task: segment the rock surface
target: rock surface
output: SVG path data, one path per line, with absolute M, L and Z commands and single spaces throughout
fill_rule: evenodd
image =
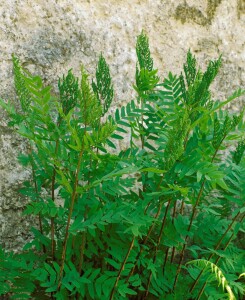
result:
M 204 0 L 200 1 L 190 0 L 133 0 L 129 1 L 115 0 L 106 1 L 100 0 L 6 0 L 0 2 L 0 14 L 1 18 L 0 29 L 0 98 L 15 100 L 11 59 L 11 54 L 15 53 L 30 71 L 41 76 L 47 84 L 54 86 L 56 90 L 58 76 L 62 75 L 72 68 L 75 74 L 79 75 L 80 63 L 84 65 L 90 74 L 94 74 L 97 60 L 101 50 L 110 66 L 116 92 L 114 106 L 121 106 L 133 97 L 132 90 L 136 59 L 135 48 L 136 36 L 144 29 L 148 35 L 155 66 L 163 77 L 170 71 L 177 73 L 181 70 L 188 48 L 192 51 L 203 66 L 207 60 L 216 58 L 222 53 L 224 62 L 220 75 L 213 86 L 214 96 L 222 100 L 237 88 L 245 86 L 245 0 Z M 6 248 L 18 250 L 27 237 L 26 233 L 30 225 L 30 221 L 22 217 L 21 213 L 27 200 L 19 195 L 18 190 L 22 183 L 31 174 L 18 165 L 16 158 L 18 153 L 26 150 L 26 146 L 23 140 L 16 136 L 7 126 L 7 117 L 0 109 L 0 243 L 4 244 Z M 243 97 L 231 108 L 237 111 L 244 101 Z

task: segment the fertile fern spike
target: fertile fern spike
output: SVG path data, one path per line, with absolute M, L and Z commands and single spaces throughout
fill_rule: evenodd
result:
M 190 120 L 187 113 L 185 113 L 185 114 L 177 118 L 173 125 L 173 127 L 169 130 L 168 135 L 168 141 L 164 152 L 165 164 L 165 168 L 167 171 L 171 169 L 177 159 L 183 154 L 184 148 L 184 141 L 190 125 Z
M 235 128 L 242 119 L 243 115 L 243 111 L 239 116 L 233 116 L 233 118 L 232 118 L 227 115 L 225 117 L 223 124 L 221 125 L 222 122 L 219 121 L 216 113 L 215 116 L 214 123 L 214 127 L 213 138 L 212 143 L 215 149 L 218 149 L 222 140 L 225 138 L 230 131 L 235 129 Z
M 222 132 L 223 136 L 226 136 L 230 131 L 233 127 L 233 123 L 231 119 L 228 115 L 226 115 L 225 120 L 223 126 Z
M 219 147 L 221 139 L 222 139 L 221 132 L 221 128 L 220 123 L 217 117 L 217 116 L 216 114 L 214 121 L 214 130 L 212 143 L 215 149 L 217 149 Z
M 209 88 L 211 84 L 217 75 L 218 72 L 222 62 L 221 57 L 221 55 L 218 60 L 212 61 L 209 62 L 206 72 L 203 74 L 201 83 L 200 84 L 196 91 L 195 100 L 195 102 L 199 102 L 201 105 L 205 105 L 210 99 L 210 95 Z
M 149 41 L 147 35 L 146 35 L 143 30 L 140 35 L 137 38 L 136 47 L 136 51 L 139 65 L 140 69 L 147 69 L 148 71 L 152 71 L 153 69 L 153 60 L 151 57 L 151 55 L 149 47 Z
M 99 60 L 96 71 L 96 82 L 92 81 L 92 86 L 93 90 L 96 95 L 99 102 L 103 107 L 102 115 L 104 116 L 105 114 L 108 110 L 110 106 L 113 99 L 114 93 L 113 86 L 111 81 L 111 77 L 109 67 L 101 53 Z
M 208 65 L 207 70 L 204 74 L 203 76 L 203 80 L 205 80 L 207 84 L 207 89 L 208 89 L 210 85 L 213 81 L 217 75 L 222 63 L 222 56 L 220 56 L 218 60 L 212 61 L 210 61 Z
M 242 158 L 245 151 L 245 140 L 238 142 L 237 148 L 236 149 L 234 153 L 233 154 L 233 162 L 237 164 L 237 166 L 240 162 Z
M 189 103 L 187 95 L 186 86 L 185 87 L 184 77 L 182 73 L 181 74 L 179 77 L 181 89 L 181 91 L 184 102 L 188 104 Z
M 59 78 L 58 85 L 58 86 L 60 94 L 60 98 L 62 105 L 63 112 L 66 116 L 68 114 L 70 110 L 76 106 L 79 96 L 80 91 L 79 90 L 78 79 L 73 76 L 71 69 L 70 71 L 69 69 L 67 77 L 63 76 L 62 80 L 60 79 Z
M 188 86 L 189 86 L 194 83 L 195 78 L 197 73 L 196 64 L 196 57 L 191 54 L 190 49 L 187 54 L 187 60 L 185 65 L 184 63 L 184 69 L 186 81 Z
M 95 126 L 98 122 L 102 115 L 102 108 L 100 104 L 97 99 L 96 95 L 95 95 L 90 87 L 89 81 L 88 79 L 88 75 L 85 71 L 83 67 L 81 69 L 82 78 L 81 81 L 81 89 L 80 106 L 82 117 L 83 124 L 86 126 L 89 125 Z
M 235 128 L 242 120 L 244 115 L 245 107 L 241 110 L 241 112 L 238 116 L 234 115 L 233 118 L 233 122 L 232 126 Z
M 23 111 L 27 111 L 31 102 L 31 95 L 29 91 L 26 87 L 25 83 L 25 79 L 24 79 L 27 74 L 25 74 L 26 72 L 21 66 L 18 58 L 13 55 L 12 58 L 13 64 L 14 80 L 15 84 L 16 92 L 19 98 L 21 105 Z

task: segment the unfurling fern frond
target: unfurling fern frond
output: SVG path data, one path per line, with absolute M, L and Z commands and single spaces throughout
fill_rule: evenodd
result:
M 76 106 L 80 93 L 79 89 L 78 80 L 73 74 L 71 70 L 69 70 L 67 76 L 63 76 L 62 80 L 60 79 L 59 78 L 58 85 L 58 86 L 60 94 L 60 98 L 62 105 L 63 112 L 66 116 L 68 114 L 70 110 Z
M 81 69 L 82 78 L 81 81 L 81 94 L 80 105 L 82 117 L 83 124 L 86 125 L 94 125 L 98 122 L 102 115 L 102 108 L 99 102 L 98 101 L 96 96 L 91 89 L 90 86 L 88 79 L 88 75 L 82 67 Z
M 111 77 L 109 67 L 101 53 L 99 60 L 96 71 L 96 82 L 92 81 L 92 86 L 93 90 L 96 95 L 99 102 L 103 107 L 102 116 L 106 115 L 105 114 L 108 110 L 110 106 L 113 99 L 114 94 L 113 85 L 111 81 Z
M 225 288 L 229 296 L 229 300 L 236 300 L 236 299 L 230 286 L 229 283 L 226 278 L 221 269 L 215 264 L 207 260 L 203 259 L 199 259 L 188 262 L 187 264 L 191 264 L 203 269 L 205 269 L 206 272 L 211 272 L 215 277 L 219 284 L 219 285 L 221 284 L 224 291 Z

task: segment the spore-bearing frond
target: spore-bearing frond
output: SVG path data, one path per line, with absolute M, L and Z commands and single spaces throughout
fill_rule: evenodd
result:
M 81 69 L 82 78 L 81 81 L 81 88 L 80 86 L 81 91 L 80 104 L 81 111 L 83 123 L 85 125 L 93 125 L 97 124 L 99 120 L 102 115 L 102 108 L 90 86 L 88 78 L 89 77 L 88 75 L 82 67 Z
M 196 66 L 196 59 L 189 50 L 187 56 L 187 60 L 185 64 L 184 65 L 184 70 L 185 76 L 187 83 L 188 87 L 189 86 L 194 83 L 195 78 L 197 73 Z
M 152 71 L 153 69 L 153 60 L 151 57 L 151 55 L 149 47 L 149 41 L 147 35 L 146 35 L 143 30 L 140 35 L 137 38 L 136 47 L 136 51 L 139 65 L 140 69 L 147 69 L 148 71 Z
M 12 58 L 13 63 L 14 79 L 15 84 L 16 92 L 19 98 L 21 105 L 23 111 L 27 111 L 31 102 L 31 95 L 29 91 L 26 87 L 25 80 L 26 72 L 21 66 L 19 60 L 16 56 L 13 55 Z
M 72 70 L 69 70 L 67 76 L 63 76 L 63 78 L 58 80 L 58 86 L 60 94 L 60 98 L 62 105 L 63 112 L 66 116 L 68 114 L 70 110 L 76 106 L 80 94 L 78 82 L 78 78 L 77 78 L 73 75 Z
M 241 141 L 239 141 L 235 151 L 233 154 L 233 162 L 238 165 L 240 163 L 245 151 L 245 140 Z
M 93 90 L 96 95 L 99 102 L 103 107 L 102 116 L 106 115 L 105 114 L 108 110 L 112 102 L 114 94 L 114 91 L 110 73 L 109 67 L 105 59 L 101 53 L 99 60 L 96 71 L 96 81 L 92 81 L 92 86 Z

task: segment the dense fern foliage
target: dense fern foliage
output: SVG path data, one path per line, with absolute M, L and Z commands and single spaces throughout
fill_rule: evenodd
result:
M 227 104 L 245 93 L 239 89 L 224 101 L 214 100 L 209 89 L 221 66 L 221 58 L 209 62 L 205 71 L 198 68 L 196 59 L 189 51 L 181 75 L 170 74 L 162 81 L 154 67 L 147 36 L 142 32 L 137 39 L 136 46 L 137 63 L 134 88 L 137 96 L 124 107 L 118 108 L 113 115 L 108 112 L 114 96 L 114 90 L 109 68 L 104 57 L 100 55 L 95 77 L 92 81 L 83 66 L 78 79 L 71 70 L 58 81 L 59 94 L 55 96 L 50 87 L 45 87 L 40 77 L 34 76 L 22 67 L 18 58 L 13 56 L 16 92 L 20 103 L 19 109 L 1 99 L 1 105 L 8 113 L 10 120 L 9 125 L 27 140 L 29 152 L 19 156 L 20 163 L 26 168 L 31 168 L 33 177 L 24 183 L 20 192 L 31 199 L 23 214 L 35 216 L 39 225 L 30 229 L 34 238 L 25 245 L 21 253 L 16 254 L 0 249 L 0 295 L 8 295 L 12 299 L 115 299 L 162 299 L 166 300 L 205 299 L 243 299 L 245 263 L 244 243 L 245 187 L 245 125 L 243 119 L 244 109 L 237 115 L 230 114 L 226 108 Z M 129 139 L 129 147 L 122 151 L 117 148 L 117 140 Z

